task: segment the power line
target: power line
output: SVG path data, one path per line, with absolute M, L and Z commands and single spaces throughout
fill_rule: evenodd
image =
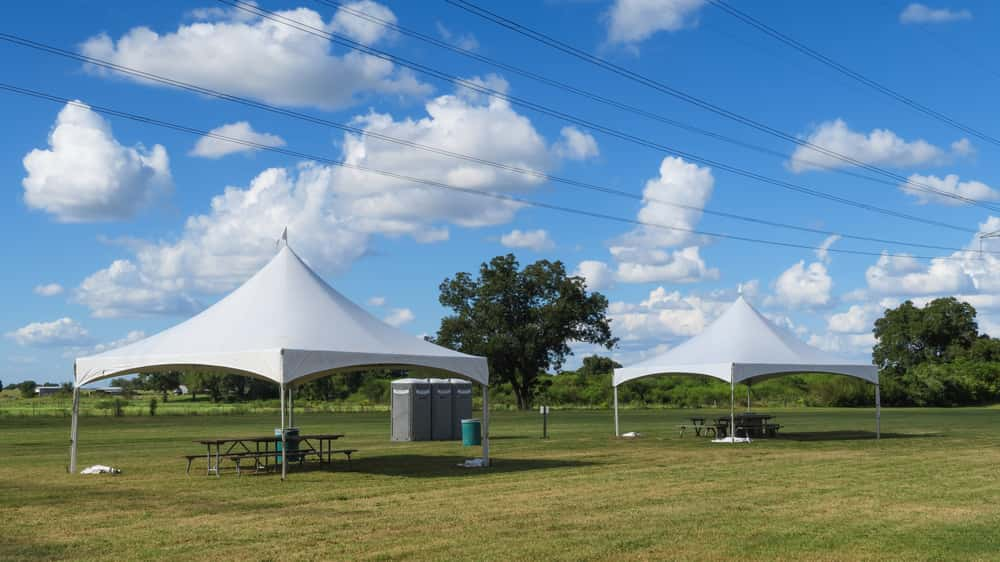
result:
M 474 60 L 582 97 L 641 117 L 657 121 L 685 131 L 697 134 L 784 160 L 789 156 L 785 153 L 712 131 L 649 111 L 537 73 L 529 70 L 500 61 L 436 38 L 430 35 L 408 28 L 334 0 L 313 0 L 318 3 L 331 7 L 355 17 Z M 828 171 L 894 187 L 898 186 L 900 182 L 886 180 L 857 173 L 850 170 L 808 160 L 802 160 L 805 164 Z
M 151 81 L 281 115 L 324 126 L 448 157 L 476 163 L 563 184 L 595 189 L 610 193 L 616 190 L 544 173 L 539 171 L 496 162 L 402 139 L 341 123 L 222 92 L 69 51 L 10 34 L 0 33 L 1 40 L 115 71 L 147 81 Z M 752 179 L 804 194 L 872 212 L 920 223 L 968 233 L 977 232 L 972 229 L 909 214 L 834 195 L 805 186 L 771 178 L 685 153 L 679 153 L 689 159 L 715 166 Z
M 788 46 L 857 81 L 917 111 L 949 125 L 966 133 L 996 145 L 1000 147 L 1000 139 L 958 121 L 940 112 L 922 104 L 905 95 L 882 84 L 854 70 L 786 35 L 744 12 L 730 5 L 723 0 L 706 0 L 713 6 Z
M 299 30 L 349 48 L 417 71 L 477 92 L 481 94 L 495 97 L 540 113 L 652 149 L 677 155 L 747 177 L 758 179 L 765 176 L 754 174 L 745 170 L 703 157 L 578 117 L 489 87 L 377 49 L 365 45 L 339 34 L 334 33 L 240 0 L 216 0 L 222 3 L 252 14 Z M 917 182 L 878 167 L 855 160 L 793 136 L 784 134 L 794 142 L 891 178 L 898 184 L 907 186 L 914 190 L 928 193 L 974 205 L 999 213 L 1000 208 L 992 203 L 941 190 L 922 182 Z M 771 182 L 781 180 L 767 179 Z
M 760 131 L 838 160 L 895 180 L 899 184 L 908 186 L 913 189 L 972 204 L 994 211 L 1000 211 L 998 207 L 984 200 L 972 198 L 940 190 L 922 182 L 917 182 L 888 170 L 829 149 L 717 105 L 697 96 L 692 95 L 585 51 L 540 32 L 526 27 L 466 0 L 445 0 L 446 2 L 513 31 L 602 68 L 658 91 Z M 232 5 L 229 0 L 217 0 Z M 239 3 L 243 0 L 232 0 Z
M 202 137 L 206 137 L 252 148 L 364 172 L 431 187 L 510 202 L 532 207 L 552 210 L 615 222 L 723 239 L 814 251 L 822 250 L 841 254 L 883 257 L 900 257 L 920 259 L 941 259 L 954 260 L 967 259 L 957 256 L 924 256 L 839 248 L 825 248 L 818 246 L 693 229 L 657 223 L 525 199 L 505 194 L 462 187 L 424 178 L 420 178 L 275 146 L 267 145 L 245 139 L 238 138 L 103 106 L 87 104 L 68 98 L 10 84 L 0 82 L 0 90 L 62 104 L 85 108 L 99 113 Z M 950 248 L 957 252 L 980 253 L 973 250 Z

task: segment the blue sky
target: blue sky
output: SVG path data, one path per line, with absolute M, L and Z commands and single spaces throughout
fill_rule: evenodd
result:
M 872 321 L 885 305 L 955 294 L 976 305 L 985 331 L 1000 327 L 1000 263 L 992 256 L 840 239 L 746 223 L 696 211 L 701 208 L 843 233 L 958 248 L 977 247 L 976 232 L 1000 230 L 989 209 L 815 168 L 809 162 L 842 165 L 552 50 L 443 2 L 355 2 L 348 7 L 618 101 L 778 152 L 780 158 L 726 144 L 578 97 L 398 34 L 318 2 L 261 2 L 262 7 L 447 73 L 641 138 L 812 189 L 961 227 L 965 232 L 905 221 L 770 186 L 625 141 L 332 45 L 321 38 L 209 1 L 153 4 L 60 2 L 20 3 L 8 9 L 3 32 L 111 62 L 406 140 L 638 194 L 646 201 L 594 193 L 406 148 L 221 100 L 138 80 L 0 40 L 5 83 L 81 102 L 71 106 L 0 91 L 0 175 L 7 187 L 0 213 L 5 273 L 0 278 L 0 380 L 69 381 L 73 359 L 171 326 L 215 301 L 266 262 L 283 227 L 288 225 L 291 245 L 338 290 L 414 335 L 433 333 L 444 311 L 436 301 L 441 280 L 510 250 L 525 264 L 540 258 L 559 259 L 610 298 L 620 362 L 632 362 L 695 334 L 724 309 L 740 287 L 759 308 L 812 344 L 856 358 L 870 353 Z M 756 121 L 947 193 L 997 202 L 997 146 L 915 111 L 789 49 L 701 0 L 554 1 L 492 4 L 502 15 Z M 736 2 L 735 6 L 851 68 L 955 120 L 991 134 L 1000 134 L 994 107 L 1000 75 L 992 33 L 998 17 L 990 3 L 857 2 Z M 429 188 L 260 150 L 233 151 L 233 145 L 97 113 L 86 105 L 107 107 L 305 153 L 490 192 L 660 224 L 806 245 L 891 253 L 896 257 L 860 256 L 745 243 L 596 219 Z M 940 260 L 898 258 L 903 252 Z

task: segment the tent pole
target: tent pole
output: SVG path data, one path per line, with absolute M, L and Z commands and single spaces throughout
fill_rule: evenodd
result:
M 280 387 L 281 424 L 281 447 L 282 469 L 281 478 L 284 482 L 286 478 L 287 470 L 287 461 L 286 430 L 286 413 L 285 409 L 286 403 L 286 384 L 281 382 Z
M 289 423 L 289 427 L 295 427 L 294 416 L 294 399 L 295 397 L 294 386 L 289 386 L 288 389 L 289 410 L 288 419 Z
M 613 389 L 614 413 L 614 417 L 615 433 L 616 437 L 620 437 L 619 422 L 618 392 L 617 386 L 614 386 Z
M 484 422 L 482 428 L 482 444 L 483 466 L 488 467 L 490 463 L 489 450 L 489 409 L 488 384 L 483 384 L 483 418 Z
M 80 387 L 75 385 L 73 393 L 71 431 L 70 456 L 69 468 L 68 470 L 70 474 L 75 474 L 76 470 L 78 429 L 79 402 L 80 396 Z
M 734 410 L 735 406 L 735 385 L 733 373 L 731 368 L 731 398 L 730 421 L 730 435 L 731 443 L 735 444 L 736 433 L 735 420 Z
M 875 388 L 876 414 L 876 440 L 880 440 L 880 385 L 876 383 Z
M 747 411 L 748 413 L 752 411 L 751 406 L 751 385 L 748 381 L 747 386 Z

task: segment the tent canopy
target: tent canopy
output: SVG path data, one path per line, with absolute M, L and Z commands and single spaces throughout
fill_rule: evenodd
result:
M 786 330 L 772 323 L 740 296 L 729 309 L 702 332 L 667 352 L 629 367 L 615 369 L 613 383 L 615 387 L 625 382 L 646 376 L 670 374 L 690 374 L 710 376 L 731 383 L 749 383 L 780 375 L 798 373 L 824 373 L 845 375 L 862 379 L 877 385 L 878 375 L 876 367 L 869 363 L 844 359 L 808 345 Z
M 237 372 L 287 384 L 350 369 L 373 366 L 419 366 L 467 378 L 484 385 L 488 384 L 487 360 L 440 347 L 387 325 L 347 299 L 319 278 L 286 244 L 268 264 L 240 287 L 214 305 L 179 325 L 137 342 L 96 355 L 78 358 L 75 363 L 75 384 L 79 386 L 113 376 L 141 371 L 160 371 L 190 367 Z

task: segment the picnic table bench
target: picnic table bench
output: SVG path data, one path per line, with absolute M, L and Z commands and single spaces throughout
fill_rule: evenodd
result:
M 333 454 L 345 454 L 350 465 L 350 457 L 357 449 L 333 449 L 332 442 L 343 437 L 343 434 L 303 434 L 296 436 L 286 436 L 285 445 L 291 445 L 286 452 L 278 449 L 283 439 L 279 436 L 242 437 L 232 438 L 202 439 L 193 441 L 206 446 L 206 454 L 188 455 L 183 456 L 187 461 L 187 471 L 189 475 L 193 461 L 205 457 L 207 464 L 207 474 L 221 475 L 221 464 L 223 460 L 233 460 L 238 475 L 241 471 L 241 460 L 254 459 L 256 470 L 269 469 L 268 459 L 273 458 L 275 467 L 279 464 L 282 455 L 287 455 L 289 461 L 302 464 L 307 456 L 315 456 L 320 463 L 331 464 Z
M 701 417 L 690 417 L 691 424 L 684 424 L 680 425 L 680 437 L 683 437 L 685 432 L 689 429 L 693 430 L 696 436 L 701 436 L 703 431 L 708 436 L 714 437 L 717 432 L 715 426 L 705 424 L 706 419 Z

